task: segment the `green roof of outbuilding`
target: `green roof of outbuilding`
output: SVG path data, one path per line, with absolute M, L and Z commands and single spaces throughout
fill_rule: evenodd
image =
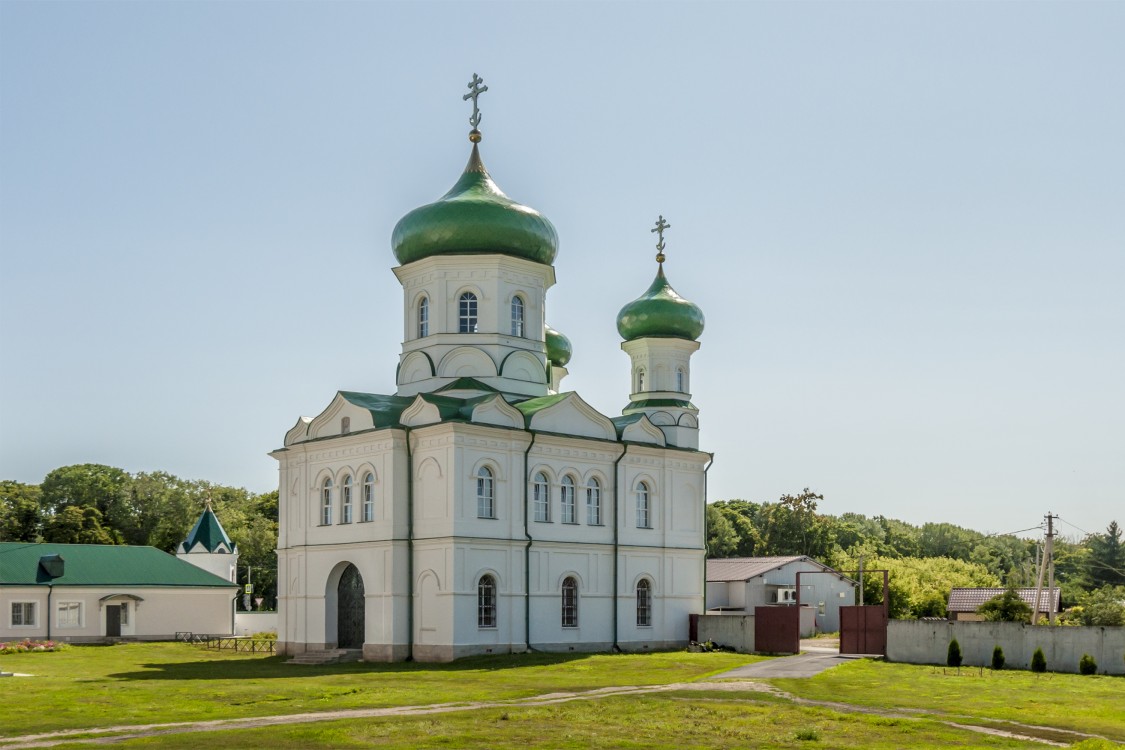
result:
M 556 230 L 548 219 L 537 211 L 514 201 L 504 194 L 492 179 L 480 158 L 479 148 L 474 144 L 468 164 L 456 184 L 439 200 L 415 209 L 404 216 L 395 226 L 392 236 L 392 245 L 395 258 L 403 265 L 435 255 L 500 254 L 522 258 L 546 265 L 552 264 L 557 254 L 558 240 Z
M 216 516 L 210 507 L 206 507 L 189 534 L 182 544 L 183 551 L 189 552 L 200 544 L 209 552 L 214 553 L 221 545 L 225 545 L 228 551 L 234 551 L 235 546 L 227 534 Z
M 153 547 L 137 546 L 62 544 L 0 543 L 0 585 L 13 585 L 100 586 L 237 587 L 232 583 Z M 64 575 L 51 579 L 39 564 L 40 557 L 53 554 L 60 555 L 64 561 Z

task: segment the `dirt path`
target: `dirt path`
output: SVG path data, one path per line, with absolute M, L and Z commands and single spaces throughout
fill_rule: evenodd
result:
M 676 691 L 707 692 L 766 692 L 799 705 L 822 707 L 838 711 L 911 719 L 930 718 L 963 730 L 1062 747 L 1077 741 L 1098 736 L 1071 731 L 969 716 L 944 718 L 941 713 L 916 709 L 881 709 L 841 703 L 800 698 L 765 683 L 753 681 L 675 683 L 651 686 L 624 686 L 603 688 L 578 693 L 560 692 L 513 700 L 453 703 L 348 710 L 202 721 L 88 728 L 0 738 L 0 750 L 23 750 L 27 748 L 47 748 L 67 743 L 109 744 L 131 739 L 168 735 L 310 723 L 347 719 L 429 715 L 489 708 L 550 705 L 580 700 L 597 700 L 609 697 Z M 988 726 L 961 723 L 965 721 L 985 722 Z M 1000 729 L 995 725 L 1008 726 L 1012 729 Z

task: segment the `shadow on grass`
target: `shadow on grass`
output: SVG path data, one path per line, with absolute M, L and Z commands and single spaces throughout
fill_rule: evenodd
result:
M 411 662 L 373 663 L 358 662 L 322 665 L 288 664 L 286 656 L 256 657 L 235 657 L 219 660 L 172 662 L 145 664 L 139 665 L 144 670 L 108 674 L 109 678 L 123 680 L 205 680 L 228 679 L 287 679 L 311 676 L 451 672 L 473 671 L 486 672 L 541 666 L 550 666 L 589 658 L 595 654 L 553 654 L 534 653 L 528 654 L 471 657 L 444 664 Z

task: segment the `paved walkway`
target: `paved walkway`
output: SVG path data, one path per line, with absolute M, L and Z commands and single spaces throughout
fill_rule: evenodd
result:
M 779 678 L 805 678 L 814 676 L 828 669 L 851 660 L 867 657 L 852 655 L 839 655 L 839 641 L 832 639 L 807 639 L 801 641 L 802 654 L 765 660 L 731 670 L 711 677 L 710 679 L 756 679 Z

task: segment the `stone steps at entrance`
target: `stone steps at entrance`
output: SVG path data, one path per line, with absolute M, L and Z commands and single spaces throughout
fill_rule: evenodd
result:
M 348 662 L 362 661 L 362 649 L 327 649 L 325 650 L 310 650 L 302 653 L 287 661 L 288 664 L 315 665 L 321 665 Z

